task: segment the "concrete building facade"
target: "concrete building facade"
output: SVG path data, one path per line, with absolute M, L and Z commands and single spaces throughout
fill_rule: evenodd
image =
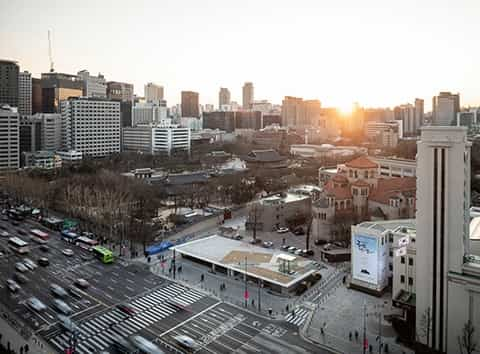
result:
M 22 71 L 24 72 L 19 72 L 18 79 L 18 111 L 20 115 L 32 115 L 32 78 L 31 74 L 27 71 Z
M 17 62 L 9 60 L 0 60 L 0 105 L 5 104 L 11 107 L 18 107 L 18 94 L 19 72 L 19 67 Z
M 62 118 L 61 114 L 38 113 L 33 116 L 41 121 L 41 130 L 42 138 L 41 136 L 42 145 L 41 150 L 48 151 L 57 151 L 62 149 Z
M 189 91 L 182 91 L 181 94 L 181 117 L 198 117 L 200 116 L 199 107 L 199 95 L 197 92 Z
M 102 98 L 107 98 L 107 86 L 105 78 L 102 74 L 99 73 L 98 76 L 94 76 L 90 75 L 89 71 L 83 70 L 77 73 L 78 77 L 83 81 L 83 97 Z
M 231 96 L 230 92 L 228 88 L 223 88 L 222 86 L 219 91 L 219 108 L 220 110 L 223 105 L 229 105 L 231 100 Z
M 448 126 L 455 125 L 455 121 L 457 114 L 460 110 L 460 98 L 459 94 L 453 94 L 450 92 L 440 92 L 438 96 L 434 96 L 432 100 L 432 125 L 441 126 Z
M 0 137 L 0 171 L 11 170 L 19 168 L 20 151 L 19 146 L 19 115 L 17 109 L 6 105 L 0 105 L 0 129 L 3 133 Z
M 164 100 L 164 87 L 150 82 L 151 83 L 147 83 L 144 87 L 144 91 L 145 101 L 148 103 L 154 103 L 159 104 L 160 101 Z
M 254 87 L 252 82 L 245 82 L 245 83 L 242 88 L 242 106 L 244 110 L 252 109 L 251 108 L 251 106 L 254 101 Z
M 145 103 L 137 103 L 133 106 L 132 111 L 132 126 L 149 124 L 153 124 L 155 125 L 160 124 L 164 124 L 168 118 L 168 110 L 166 106 L 159 105 L 158 103 L 147 102 Z

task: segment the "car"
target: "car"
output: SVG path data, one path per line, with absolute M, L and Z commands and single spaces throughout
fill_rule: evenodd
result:
M 74 252 L 70 249 L 63 249 L 62 252 L 65 256 L 73 256 L 74 254 Z
M 22 261 L 25 265 L 28 268 L 33 271 L 34 270 L 38 267 L 36 263 L 35 265 L 35 262 L 28 258 L 24 258 Z
M 3 237 L 9 237 L 10 235 L 10 233 L 6 231 L 2 231 L 1 233 L 0 231 L 0 236 Z
M 292 246 L 290 247 L 286 250 L 290 253 L 294 253 L 297 249 L 296 247 Z
M 48 266 L 49 264 L 49 259 L 45 257 L 42 257 L 38 259 L 38 264 L 42 266 Z
M 184 335 L 178 335 L 173 337 L 173 339 L 179 343 L 182 346 L 189 349 L 194 349 L 198 347 L 198 345 L 195 341 L 195 340 L 188 336 Z
M 302 255 L 303 251 L 304 250 L 298 249 L 293 252 L 295 255 Z
M 28 271 L 28 269 L 25 264 L 21 262 L 17 262 L 16 264 L 15 262 L 15 269 L 20 272 L 23 273 Z
M 325 240 L 320 239 L 316 239 L 314 242 L 315 245 L 322 245 L 327 243 L 327 241 Z
M 94 257 L 94 255 L 88 254 L 83 254 L 83 252 L 80 256 L 80 258 L 84 261 L 89 261 L 93 259 Z
M 55 296 L 61 297 L 65 297 L 68 295 L 64 288 L 54 283 L 50 285 L 50 289 Z
M 287 251 L 291 246 L 287 245 L 282 245 L 281 248 L 281 250 Z
M 41 312 L 45 311 L 47 308 L 48 307 L 37 298 L 35 297 L 30 297 L 32 298 L 27 299 L 26 303 L 28 306 L 36 311 Z
M 133 315 L 135 312 L 135 310 L 131 307 L 127 305 L 123 304 L 119 304 L 115 307 L 117 307 L 117 309 L 124 313 L 128 315 Z
M 28 282 L 29 280 L 25 275 L 18 273 L 16 273 L 15 272 L 14 277 L 19 283 L 24 284 Z
M 305 232 L 303 228 L 302 227 L 298 227 L 292 232 L 296 235 L 305 235 Z
M 132 343 L 134 347 L 138 348 L 142 353 L 153 354 L 164 354 L 164 352 L 156 345 L 154 343 L 139 335 L 133 335 L 133 336 L 129 338 L 130 343 Z
M 19 284 L 12 279 L 7 279 L 6 282 L 7 282 L 7 286 L 11 292 L 16 292 L 20 290 L 21 288 Z
M 60 314 L 56 316 L 57 317 L 62 328 L 69 332 L 73 333 L 78 331 L 79 329 L 70 318 L 64 315 Z
M 44 244 L 45 245 L 42 245 L 39 247 L 41 251 L 45 252 L 49 252 L 50 249 L 49 246 L 48 246 Z
M 83 297 L 83 296 L 79 290 L 78 292 L 78 289 L 72 285 L 68 287 L 68 293 L 73 297 L 77 299 L 82 299 Z
M 252 244 L 258 244 L 262 242 L 262 240 L 258 238 L 252 239 L 254 238 L 250 239 L 249 243 Z
M 273 247 L 273 242 L 269 241 L 264 241 L 262 245 L 264 246 L 262 247 L 269 248 Z
M 125 339 L 120 337 L 116 337 L 118 338 L 114 338 L 112 345 L 113 348 L 115 353 L 127 354 L 134 353 L 138 351 L 137 349 L 132 343 Z
M 310 249 L 309 250 L 305 249 L 303 250 L 302 251 L 302 255 L 305 256 L 312 256 L 314 255 L 314 251 Z
M 75 280 L 74 283 L 76 286 L 84 289 L 89 287 L 90 285 L 88 281 L 82 278 L 79 278 Z
M 68 316 L 72 313 L 72 310 L 68 304 L 63 301 L 58 299 L 54 299 L 53 302 L 53 306 L 54 306 L 56 310 L 65 315 Z
M 2 215 L 2 220 L 4 221 L 8 221 L 9 220 L 8 216 L 4 215 L 3 217 Z
M 36 237 L 32 235 L 31 237 L 30 235 L 30 240 L 31 240 L 36 243 L 42 245 L 46 244 L 47 242 L 47 241 L 40 238 Z
M 28 233 L 24 230 L 19 228 L 18 230 L 17 228 L 17 232 L 21 235 L 26 236 Z
M 13 220 L 12 219 L 11 224 L 15 226 L 19 226 L 20 224 L 20 222 L 15 220 Z
M 239 234 L 238 234 L 233 237 L 235 240 L 239 240 L 243 239 L 243 236 Z
M 276 231 L 277 233 L 281 233 L 280 234 L 289 232 L 289 229 L 286 227 L 282 227 L 280 229 L 279 227 Z

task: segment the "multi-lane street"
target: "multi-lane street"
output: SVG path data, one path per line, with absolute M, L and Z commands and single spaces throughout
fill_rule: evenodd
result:
M 59 325 L 58 312 L 53 305 L 56 297 L 50 289 L 51 284 L 57 284 L 65 289 L 74 286 L 75 295 L 69 291 L 61 298 L 72 310 L 70 317 L 78 328 L 76 340 L 76 353 L 95 353 L 103 351 L 115 353 L 113 343 L 119 339 L 138 334 L 155 343 L 166 352 L 189 352 L 179 344 L 174 337 L 185 334 L 196 342 L 195 351 L 202 353 L 268 353 L 272 352 L 293 353 L 323 352 L 318 348 L 300 338 L 296 321 L 281 321 L 267 320 L 244 310 L 224 303 L 200 291 L 152 274 L 144 265 L 117 260 L 112 264 L 103 264 L 88 251 L 62 240 L 59 233 L 46 229 L 33 220 L 25 220 L 14 226 L 11 221 L 0 219 L 0 229 L 10 234 L 0 238 L 0 294 L 0 301 L 35 333 L 40 336 L 53 348 L 59 352 L 64 352 L 71 344 L 72 336 Z M 39 258 L 46 256 L 51 264 L 21 273 L 28 279 L 25 283 L 20 283 L 21 289 L 14 293 L 8 289 L 6 280 L 15 276 L 15 263 L 24 261 L 26 257 L 37 263 Z M 30 252 L 25 255 L 20 255 L 9 250 L 8 239 L 13 235 L 29 242 Z M 29 233 L 33 227 L 49 233 L 48 251 L 43 251 L 40 245 L 30 240 Z M 42 311 L 36 311 L 26 304 L 33 295 L 48 307 Z M 84 288 L 73 285 L 78 278 L 86 279 L 90 285 Z M 61 252 L 66 248 L 72 249 L 73 255 L 68 257 Z M 126 305 L 132 311 L 128 313 L 119 309 L 117 305 Z M 298 313 L 298 318 L 303 318 L 302 313 Z

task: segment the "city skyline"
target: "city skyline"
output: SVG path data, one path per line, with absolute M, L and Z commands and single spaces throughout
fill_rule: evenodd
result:
M 47 30 L 52 29 L 55 69 L 59 72 L 75 73 L 85 68 L 95 75 L 100 72 L 109 80 L 134 83 L 137 94 L 143 95 L 143 85 L 150 81 L 165 86 L 165 97 L 170 104 L 180 103 L 180 91 L 185 90 L 200 92 L 200 103 L 216 103 L 219 86 L 230 88 L 233 101 L 241 102 L 243 82 L 252 81 L 255 87 L 255 98 L 280 103 L 284 95 L 320 99 L 323 105 L 349 108 L 355 101 L 366 107 L 390 107 L 420 97 L 425 99 L 426 109 L 430 111 L 431 97 L 442 91 L 461 92 L 463 105 L 480 104 L 476 91 L 479 81 L 473 67 L 480 58 L 480 50 L 476 48 L 475 34 L 480 31 L 476 18 L 480 5 L 474 1 L 424 1 L 421 7 L 410 1 L 386 5 L 379 1 L 356 2 L 344 1 L 335 5 L 318 4 L 302 1 L 293 8 L 284 3 L 265 1 L 259 4 L 248 1 L 226 5 L 218 1 L 209 1 L 199 4 L 188 1 L 154 3 L 146 1 L 133 4 L 110 2 L 95 3 L 87 1 L 82 7 L 53 1 L 40 2 L 22 1 L 13 3 L 2 0 L 0 44 L 0 57 L 19 61 L 22 70 L 28 70 L 36 77 L 49 70 Z

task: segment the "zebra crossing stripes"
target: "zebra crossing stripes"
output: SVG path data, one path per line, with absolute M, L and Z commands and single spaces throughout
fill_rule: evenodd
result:
M 309 314 L 309 311 L 304 308 L 298 308 L 300 309 L 295 309 L 293 314 L 289 313 L 285 318 L 287 322 L 297 326 L 299 326 L 303 324 L 307 318 Z
M 187 306 L 192 304 L 203 298 L 205 295 L 198 291 L 183 286 L 178 284 L 170 284 L 169 286 L 155 290 L 150 293 L 131 301 L 128 305 L 137 310 L 135 314 L 128 316 L 116 308 L 83 322 L 79 326 L 79 332 L 76 353 L 89 353 L 104 350 L 110 346 L 113 342 L 119 338 L 125 338 L 165 318 L 170 316 L 179 310 L 175 303 L 183 306 Z M 68 333 L 61 333 L 51 338 L 50 342 L 62 352 L 69 346 L 70 338 Z

